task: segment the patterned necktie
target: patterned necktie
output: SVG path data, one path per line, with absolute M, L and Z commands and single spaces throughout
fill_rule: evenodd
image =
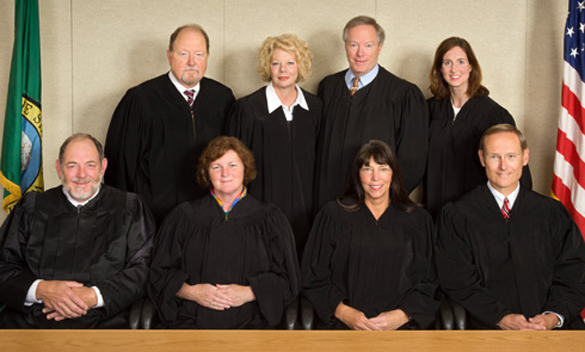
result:
M 359 77 L 355 77 L 352 79 L 352 83 L 353 83 L 351 88 L 350 91 L 351 96 L 353 96 L 358 89 Z
M 187 101 L 190 106 L 191 113 L 192 111 L 193 113 L 194 95 L 194 91 L 193 89 L 189 89 L 185 91 L 184 92 L 184 93 L 187 97 Z
M 505 220 L 509 219 L 510 215 L 509 200 L 506 198 L 505 197 L 503 205 L 501 209 L 502 214 Z

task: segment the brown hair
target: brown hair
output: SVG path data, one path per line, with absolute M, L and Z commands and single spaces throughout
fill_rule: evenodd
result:
M 196 24 L 187 24 L 189 25 L 184 25 L 179 27 L 171 34 L 169 42 L 169 51 L 172 52 L 174 48 L 174 44 L 177 37 L 182 30 L 187 28 L 193 30 L 202 34 L 205 40 L 207 53 L 209 54 L 209 38 L 207 34 L 203 28 L 200 25 Z
M 499 133 L 504 133 L 508 132 L 515 133 L 519 140 L 521 147 L 523 151 L 528 148 L 527 141 L 525 137 L 521 131 L 514 126 L 510 124 L 498 124 L 492 126 L 486 130 L 483 133 L 479 143 L 479 150 L 482 150 L 485 154 L 485 140 L 488 136 Z
M 302 82 L 311 77 L 311 69 L 313 56 L 309 49 L 308 44 L 293 34 L 283 34 L 276 37 L 269 37 L 265 39 L 258 51 L 258 56 L 259 62 L 258 71 L 262 79 L 267 82 L 271 81 L 270 67 L 274 50 L 280 49 L 294 55 L 296 61 L 298 66 L 298 74 L 296 82 Z
M 389 198 L 396 208 L 406 212 L 410 212 L 414 210 L 416 205 L 409 197 L 407 192 L 403 184 L 400 168 L 397 157 L 389 145 L 382 141 L 378 140 L 371 140 L 362 146 L 354 159 L 352 166 L 350 177 L 346 191 L 337 201 L 343 208 L 350 211 L 358 209 L 365 201 L 365 192 L 360 180 L 360 170 L 363 165 L 369 166 L 370 159 L 373 158 L 377 164 L 387 164 L 392 170 L 392 181 L 390 187 Z
M 96 148 L 100 163 L 104 158 L 104 149 L 101 143 L 94 137 L 89 134 L 85 133 L 75 133 L 66 139 L 61 146 L 59 152 L 59 163 L 62 164 L 63 162 L 64 154 L 67 147 L 72 141 L 80 139 L 85 139 L 89 140 L 93 143 Z
M 238 155 L 244 166 L 244 175 L 243 184 L 246 185 L 256 177 L 255 161 L 252 152 L 238 139 L 234 137 L 220 136 L 214 139 L 209 143 L 200 156 L 196 176 L 198 184 L 205 189 L 210 189 L 213 187 L 209 175 L 209 165 L 220 158 L 229 151 L 232 150 Z
M 444 55 L 450 50 L 455 47 L 460 47 L 465 53 L 472 69 L 469 76 L 467 94 L 470 99 L 483 95 L 489 95 L 489 90 L 481 84 L 482 78 L 482 73 L 480 65 L 475 55 L 471 46 L 467 40 L 459 37 L 451 37 L 444 40 L 437 48 L 429 76 L 430 82 L 430 89 L 433 95 L 438 99 L 447 99 L 450 95 L 449 87 L 441 72 Z

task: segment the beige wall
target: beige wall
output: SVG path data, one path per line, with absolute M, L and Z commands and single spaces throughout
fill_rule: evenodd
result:
M 392 72 L 417 84 L 429 96 L 427 75 L 435 48 L 444 38 L 455 35 L 464 37 L 471 42 L 484 71 L 484 83 L 492 92 L 491 96 L 510 111 L 527 135 L 531 150 L 530 162 L 537 192 L 548 193 L 551 182 L 561 84 L 563 27 L 567 11 L 567 1 L 553 0 L 367 0 L 357 1 L 341 0 L 293 0 L 282 2 L 263 0 L 229 0 L 219 1 L 197 0 L 69 0 L 39 0 L 41 21 L 45 178 L 47 188 L 59 184 L 53 165 L 60 143 L 73 132 L 89 132 L 104 141 L 111 114 L 127 88 L 169 70 L 165 53 L 169 34 L 179 25 L 193 22 L 201 24 L 210 35 L 211 52 L 207 75 L 231 87 L 237 98 L 250 93 L 263 84 L 257 75 L 255 51 L 265 37 L 288 32 L 296 33 L 308 42 L 315 57 L 313 77 L 302 86 L 314 93 L 319 81 L 326 75 L 345 68 L 347 64 L 340 35 L 347 20 L 361 13 L 375 17 L 386 30 L 387 38 L 379 62 Z M 12 1 L 0 1 L 0 117 L 4 115 L 13 36 L 14 5 Z

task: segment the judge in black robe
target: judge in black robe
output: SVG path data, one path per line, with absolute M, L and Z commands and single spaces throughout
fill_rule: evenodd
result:
M 428 146 L 428 112 L 422 92 L 413 84 L 396 76 L 379 65 L 379 72 L 372 82 L 351 95 L 344 78 L 347 71 L 339 72 L 324 79 L 319 85 L 318 96 L 322 99 L 324 107 L 324 118 L 320 136 L 316 179 L 317 185 L 317 203 L 319 207 L 339 196 L 344 190 L 348 181 L 352 160 L 360 147 L 371 139 L 378 139 L 387 143 L 395 150 L 400 162 L 404 177 L 404 184 L 407 191 L 411 192 L 421 181 L 424 173 Z
M 318 318 L 317 327 L 340 329 L 347 328 L 364 329 L 358 326 L 346 326 L 337 314 L 339 307 L 343 304 L 361 312 L 369 321 L 401 309 L 410 320 L 391 328 L 410 329 L 428 328 L 433 322 L 440 303 L 435 296 L 438 285 L 433 265 L 434 225 L 428 213 L 411 202 L 401 183 L 400 171 L 394 155 L 380 151 L 382 142 L 374 141 L 369 143 L 360 151 L 351 173 L 357 173 L 361 165 L 372 167 L 372 161 L 389 166 L 393 170 L 390 203 L 381 215 L 371 206 L 368 191 L 360 184 L 355 184 L 360 177 L 352 174 L 352 187 L 357 189 L 336 201 L 329 202 L 321 211 L 315 220 L 303 257 L 302 266 L 303 285 L 302 294 L 312 303 Z M 375 329 L 370 326 L 365 329 Z
M 72 205 L 65 196 L 61 186 L 49 190 L 44 193 L 27 193 L 7 218 L 0 230 L 0 302 L 6 304 L 6 308 L 0 313 L 0 328 L 62 328 L 66 329 L 89 328 L 113 328 L 128 327 L 128 308 L 145 294 L 154 227 L 152 217 L 140 198 L 134 194 L 123 192 L 103 184 L 101 189 L 95 198 L 79 209 Z M 75 319 L 66 319 L 62 321 L 48 320 L 42 303 L 25 306 L 25 298 L 30 287 L 36 279 L 76 281 L 88 287 L 97 286 L 104 300 L 104 307 L 90 309 L 87 314 Z
M 453 203 L 448 203 L 443 209 L 438 219 L 437 264 L 441 287 L 451 299 L 463 305 L 467 312 L 470 327 L 480 329 L 496 329 L 499 321 L 508 314 L 522 314 L 528 318 L 548 311 L 557 313 L 565 317 L 564 327 L 570 327 L 580 320 L 579 314 L 585 305 L 585 247 L 581 233 L 562 204 L 557 201 L 521 187 L 520 191 L 511 211 L 509 220 L 504 220 L 496 201 L 485 183 Z
M 423 190 L 423 202 L 434 219 L 442 207 L 448 202 L 456 199 L 487 181 L 485 172 L 477 156 L 480 138 L 485 130 L 494 125 L 504 123 L 515 125 L 515 121 L 508 111 L 488 97 L 489 90 L 481 85 L 481 68 L 469 43 L 464 38 L 452 37 L 442 42 L 437 49 L 431 76 L 431 90 L 435 96 L 427 100 L 430 118 L 428 158 Z M 450 59 L 448 52 L 454 48 L 459 49 L 457 57 L 465 55 L 463 66 L 467 64 L 470 68 L 468 81 L 462 83 L 460 78 L 456 83 L 444 78 L 444 62 Z M 523 170 L 521 182 L 528 189 L 532 188 L 531 174 L 528 165 Z M 463 104 L 455 115 L 455 104 Z M 454 73 L 460 73 L 462 66 L 453 69 Z
M 275 37 L 268 37 L 263 43 L 259 51 L 259 57 L 262 79 L 271 83 L 248 96 L 241 98 L 234 104 L 227 122 L 227 134 L 239 138 L 254 154 L 258 175 L 249 185 L 249 192 L 257 198 L 275 205 L 285 214 L 291 225 L 295 236 L 297 250 L 300 257 L 309 232 L 313 215 L 313 188 L 316 148 L 322 111 L 322 103 L 317 97 L 300 88 L 296 83 L 304 81 L 310 76 L 311 56 L 307 44 L 291 33 Z M 285 66 L 275 68 L 276 63 Z M 288 105 L 282 102 L 289 98 Z M 293 58 L 294 65 L 289 64 Z
M 480 138 L 484 131 L 491 126 L 502 123 L 515 124 L 514 119 L 507 111 L 486 95 L 482 95 L 466 101 L 454 120 L 454 111 L 449 99 L 442 99 L 430 98 L 427 102 L 429 108 L 430 122 L 430 137 L 428 159 L 423 198 L 428 210 L 434 218 L 442 207 L 448 202 L 456 199 L 487 181 L 485 172 L 477 156 Z M 521 181 L 526 188 L 531 189 L 532 183 L 529 167 L 525 166 Z
M 118 105 L 113 115 L 106 138 L 105 151 L 109 164 L 105 179 L 106 183 L 121 189 L 137 193 L 141 195 L 155 217 L 156 223 L 160 225 L 165 215 L 180 203 L 200 196 L 204 193 L 193 180 L 198 156 L 210 140 L 224 132 L 224 121 L 235 99 L 230 89 L 213 80 L 204 77 L 200 82 L 201 86 L 193 107 L 194 119 L 192 119 L 189 105 L 172 83 L 166 73 L 129 90 Z
M 436 257 L 441 289 L 454 301 L 461 304 L 468 313 L 470 327 L 479 329 L 536 330 L 573 327 L 578 324 L 585 328 L 579 314 L 585 305 L 585 244 L 579 230 L 563 205 L 559 202 L 526 189 L 519 184 L 523 168 L 528 163 L 529 153 L 523 134 L 510 124 L 498 124 L 485 131 L 480 142 L 479 156 L 489 181 L 444 207 L 437 220 L 438 236 L 436 247 Z
M 167 216 L 157 235 L 149 288 L 149 295 L 158 308 L 158 313 L 162 327 L 171 328 L 222 329 L 227 328 L 272 328 L 282 320 L 285 305 L 295 298 L 300 288 L 298 262 L 295 251 L 293 234 L 283 213 L 274 206 L 257 200 L 243 191 L 232 205 L 231 210 L 224 210 L 214 196 L 209 194 L 195 200 L 181 204 Z M 184 286 L 194 287 L 200 284 L 214 290 L 222 285 L 251 286 L 255 300 L 234 306 L 217 306 L 221 299 L 212 298 L 210 302 L 203 295 L 194 299 L 178 298 Z M 220 150 L 218 143 L 239 153 L 246 148 L 234 137 L 219 137 L 211 142 L 208 149 Z M 242 155 L 247 172 L 254 167 L 248 162 L 254 158 L 247 149 Z M 209 163 L 202 160 L 200 169 L 207 173 Z M 219 196 L 218 189 L 214 186 L 214 195 Z M 202 158 L 209 161 L 204 151 Z M 225 204 L 226 198 L 220 198 Z
M 287 122 L 281 107 L 269 114 L 267 106 L 265 88 L 262 88 L 251 95 L 240 99 L 235 103 L 228 120 L 227 134 L 237 137 L 254 153 L 258 174 L 255 180 L 250 183 L 249 192 L 259 199 L 276 205 L 287 217 L 295 235 L 296 247 L 300 256 L 308 235 L 313 215 L 313 186 L 316 145 L 322 107 L 319 98 L 303 90 L 303 94 L 310 110 L 295 105 L 293 121 Z

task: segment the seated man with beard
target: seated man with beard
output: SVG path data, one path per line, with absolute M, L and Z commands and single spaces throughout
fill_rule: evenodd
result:
M 107 165 L 102 146 L 94 137 L 87 134 L 75 134 L 67 139 L 61 147 L 55 167 L 63 185 L 42 193 L 28 192 L 18 203 L 0 229 L 0 302 L 6 305 L 0 313 L 0 328 L 115 328 L 128 326 L 127 311 L 131 304 L 143 296 L 150 260 L 154 224 L 152 216 L 138 196 L 101 184 Z

